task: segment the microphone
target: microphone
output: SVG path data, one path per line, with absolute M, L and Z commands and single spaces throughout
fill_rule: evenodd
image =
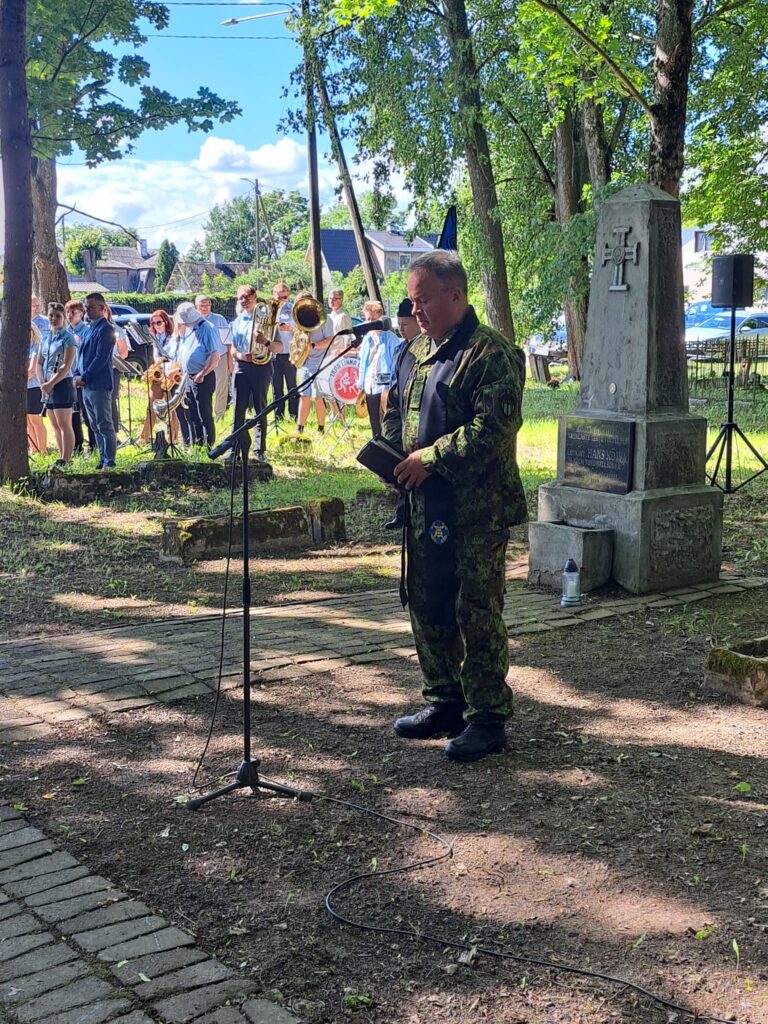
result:
M 392 322 L 390 317 L 385 316 L 377 320 L 370 322 L 365 322 L 346 330 L 338 332 L 335 337 L 342 335 L 354 335 L 354 340 L 351 347 L 358 347 L 362 341 L 363 337 L 370 331 L 375 330 L 391 330 Z

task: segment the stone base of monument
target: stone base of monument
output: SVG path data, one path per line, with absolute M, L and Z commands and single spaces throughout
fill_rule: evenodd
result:
M 591 280 L 588 319 L 578 407 L 559 421 L 557 482 L 539 489 L 539 520 L 572 526 L 613 530 L 612 578 L 632 593 L 645 593 L 718 579 L 722 539 L 722 492 L 705 484 L 707 421 L 690 414 L 684 329 L 680 207 L 676 199 L 651 184 L 635 184 L 601 203 Z M 532 558 L 531 571 L 539 569 Z
M 308 504 L 307 509 L 300 506 L 251 512 L 248 517 L 251 552 L 254 557 L 269 551 L 298 550 L 346 541 L 343 501 L 336 499 L 319 499 Z M 187 563 L 195 559 L 215 557 L 228 553 L 229 516 L 168 519 L 163 524 L 161 559 Z M 242 553 L 242 516 L 233 519 L 232 540 L 232 553 Z
M 613 558 L 613 533 L 611 529 L 577 527 L 560 523 L 539 521 L 529 523 L 529 564 L 528 581 L 534 585 L 557 591 L 561 590 L 563 569 L 568 559 L 572 557 L 580 571 L 580 587 L 582 592 L 589 592 L 605 584 L 611 577 Z
M 749 705 L 768 708 L 768 636 L 754 640 L 739 644 L 729 648 L 714 648 L 708 655 L 706 666 L 710 674 L 707 681 L 707 690 L 726 693 Z
M 610 529 L 613 533 L 612 578 L 628 591 L 639 594 L 719 579 L 722 542 L 722 492 L 704 484 L 615 494 L 555 483 L 539 487 L 539 520 L 546 522 L 561 522 L 584 529 Z

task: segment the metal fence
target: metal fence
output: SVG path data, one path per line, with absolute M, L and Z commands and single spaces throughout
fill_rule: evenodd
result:
M 688 351 L 688 378 L 690 395 L 695 397 L 726 398 L 729 365 L 728 354 L 729 339 L 724 338 L 702 344 L 696 352 Z M 768 402 L 768 335 L 753 335 L 743 339 L 736 336 L 735 383 L 736 393 L 740 399 Z

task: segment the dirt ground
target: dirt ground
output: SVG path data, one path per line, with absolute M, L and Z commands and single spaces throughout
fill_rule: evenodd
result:
M 71 852 L 173 921 L 194 931 L 203 947 L 258 982 L 264 994 L 311 1022 L 558 1024 L 621 1022 L 664 1024 L 690 1019 L 623 986 L 566 973 L 569 964 L 629 979 L 701 1014 L 752 1024 L 768 1021 L 768 863 L 765 832 L 768 785 L 766 713 L 706 693 L 702 664 L 711 639 L 733 631 L 758 635 L 768 622 L 768 594 L 757 589 L 735 603 L 732 597 L 566 629 L 513 642 L 510 681 L 517 699 L 506 753 L 472 766 L 451 765 L 443 756 L 443 741 L 406 742 L 393 735 L 391 719 L 418 704 L 418 669 L 407 659 L 312 676 L 276 679 L 255 688 L 254 744 L 265 775 L 360 806 L 231 795 L 191 814 L 174 799 L 187 790 L 207 732 L 211 701 L 179 704 L 64 728 L 51 739 L 5 748 L 1 792 Z M 206 765 L 207 782 L 238 766 L 242 702 L 224 700 Z M 342 926 L 324 910 L 324 896 L 335 883 L 365 871 L 371 875 L 336 898 L 338 911 L 361 924 L 437 936 L 438 943 Z M 454 841 L 452 858 L 405 874 L 388 872 L 443 851 L 419 830 L 427 828 Z M 563 965 L 561 970 L 492 957 L 479 947 Z M 417 830 L 368 816 L 366 809 L 393 815 Z M 464 955 L 451 942 L 469 944 Z
M 768 1023 L 768 861 L 765 838 L 768 785 L 766 713 L 707 693 L 703 664 L 712 642 L 768 634 L 768 592 L 760 590 L 515 639 L 509 681 L 517 697 L 507 753 L 466 767 L 446 762 L 440 741 L 409 743 L 394 736 L 391 720 L 419 704 L 419 672 L 411 659 L 401 659 L 310 676 L 274 678 L 254 691 L 254 749 L 267 776 L 347 802 L 296 802 L 238 793 L 190 814 L 175 798 L 187 793 L 208 729 L 212 701 L 203 699 L 64 726 L 53 737 L 2 747 L 0 797 L 25 806 L 28 817 L 89 866 L 195 935 L 203 948 L 258 983 L 262 992 L 313 1024 L 463 1024 L 471 1020 L 502 1024 L 680 1024 L 690 1018 L 625 986 L 567 972 L 569 965 L 628 979 L 700 1014 L 751 1024 Z M 224 560 L 181 567 L 158 560 L 161 513 L 121 506 L 71 509 L 4 496 L 0 502 L 0 639 L 208 613 L 221 604 Z M 254 604 L 281 603 L 347 592 L 396 587 L 400 545 L 380 528 L 390 513 L 347 510 L 348 543 L 335 549 L 253 560 Z M 724 537 L 726 563 L 756 574 L 768 572 L 765 489 L 753 488 L 729 499 Z M 212 785 L 240 763 L 242 704 L 236 696 L 223 700 L 203 778 Z M 339 913 L 376 931 L 342 925 L 325 912 L 324 896 L 337 882 L 360 873 L 371 874 L 335 898 Z M 398 868 L 445 852 L 423 829 L 453 840 L 453 857 L 405 874 Z M 514 533 L 510 560 L 524 555 L 525 531 Z M 240 599 L 236 563 L 229 604 Z M 372 816 L 368 810 L 396 816 L 404 826 Z M 551 961 L 557 969 L 514 958 Z
M 5 497 L 0 492 L 0 640 L 114 625 L 130 621 L 146 621 L 208 613 L 221 606 L 226 568 L 225 558 L 203 560 L 186 566 L 160 560 L 163 513 L 132 509 L 131 502 L 73 507 Z M 347 543 L 300 553 L 271 554 L 251 559 L 253 605 L 260 606 L 397 586 L 400 569 L 400 534 L 387 532 L 382 526 L 394 514 L 389 502 L 376 509 L 350 505 L 346 510 Z M 239 555 L 234 555 L 230 572 L 229 606 L 240 601 L 241 575 Z M 510 561 L 516 561 L 526 553 L 526 529 L 516 528 L 510 547 Z

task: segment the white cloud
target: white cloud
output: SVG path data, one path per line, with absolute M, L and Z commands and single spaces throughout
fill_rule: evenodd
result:
M 136 226 L 151 246 L 157 246 L 166 236 L 183 252 L 201 232 L 211 206 L 242 194 L 250 188 L 242 177 L 258 178 L 263 188 L 295 189 L 307 193 L 307 163 L 305 146 L 288 137 L 251 151 L 230 139 L 210 136 L 203 142 L 197 159 L 186 162 L 170 160 L 147 161 L 130 158 L 92 168 L 59 164 L 59 200 L 84 212 L 129 226 Z M 321 202 L 326 203 L 332 200 L 338 177 L 335 167 L 321 159 L 319 170 Z
M 84 212 L 129 226 L 136 226 L 152 247 L 157 247 L 164 238 L 172 239 L 183 254 L 196 237 L 202 237 L 202 228 L 211 207 L 245 193 L 250 187 L 242 178 L 258 178 L 263 188 L 297 189 L 306 195 L 308 191 L 306 149 L 303 142 L 288 137 L 250 150 L 231 139 L 212 135 L 203 141 L 196 159 L 188 161 L 166 160 L 149 161 L 130 158 L 92 168 L 62 163 L 58 167 L 59 200 Z M 334 201 L 339 182 L 336 166 L 321 153 L 319 171 L 321 201 L 324 205 Z M 359 166 L 352 165 L 353 178 L 361 191 L 371 188 L 370 173 L 372 165 L 367 161 Z M 400 173 L 391 175 L 389 183 L 401 205 L 407 205 L 409 198 Z M 87 219 L 71 213 L 68 222 Z M 2 195 L 0 191 L 0 223 L 2 219 Z

